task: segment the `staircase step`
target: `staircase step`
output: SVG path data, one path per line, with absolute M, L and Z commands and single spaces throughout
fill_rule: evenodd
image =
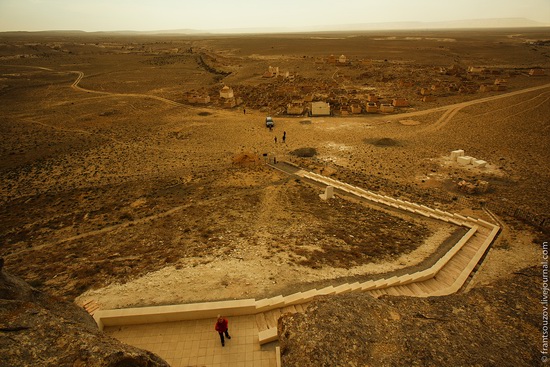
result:
M 279 317 L 281 316 L 281 310 L 279 309 L 275 309 L 268 312 L 266 312 L 266 319 L 268 327 L 269 328 L 277 327 Z
M 376 298 L 378 298 L 383 295 L 386 295 L 387 293 L 386 289 L 375 289 L 377 290 L 373 290 L 374 294 L 376 294 Z
M 451 259 L 447 265 L 450 269 L 454 269 L 457 271 L 463 271 L 464 269 L 470 261 L 472 257 L 466 258 L 466 259 L 462 257 L 457 257 L 452 259 Z
M 411 292 L 407 289 L 402 286 L 398 285 L 397 286 L 393 286 L 385 289 L 385 292 L 386 290 L 387 294 L 397 296 L 407 296 L 411 295 Z
M 430 279 L 418 284 L 420 285 L 426 289 L 428 294 L 430 294 L 434 292 L 439 290 L 440 286 L 439 282 L 433 279 Z
M 417 283 L 409 283 L 409 284 L 402 286 L 405 287 L 406 287 L 410 289 L 412 293 L 411 295 L 414 296 L 421 297 L 425 295 L 426 293 L 419 287 Z
M 421 282 L 413 283 L 415 286 L 419 288 L 424 295 L 424 296 L 428 296 L 429 294 L 433 293 L 433 290 L 428 288 L 428 287 L 423 283 L 427 281 L 423 281 Z
M 268 325 L 264 313 L 259 313 L 255 315 L 256 322 L 258 330 L 260 331 L 268 329 Z
M 466 266 L 466 262 L 463 259 L 453 258 L 445 265 L 442 270 L 445 269 L 449 269 L 452 271 L 461 272 L 464 268 Z
M 394 286 L 386 288 L 383 290 L 389 295 L 400 296 L 403 294 L 397 289 L 397 286 Z
M 478 245 L 468 244 L 462 248 L 460 252 L 469 257 L 470 257 L 474 256 L 477 251 L 478 251 L 480 246 Z
M 445 288 L 452 285 L 456 280 L 458 278 L 455 276 L 453 276 L 448 273 L 443 272 L 439 272 L 434 279 L 435 280 L 440 283 L 441 283 L 441 288 Z
M 288 313 L 296 313 L 297 311 L 295 307 L 296 306 L 286 306 L 281 309 L 281 314 Z
M 459 276 L 464 270 L 464 267 L 459 265 L 458 261 L 452 261 L 439 272 L 444 274 L 449 275 L 455 278 Z
M 400 293 L 399 294 L 399 295 L 408 296 L 414 296 L 415 294 L 413 290 L 409 287 L 408 288 L 408 284 L 406 285 L 400 285 L 393 288 Z
M 463 261 L 467 263 L 471 260 L 471 257 L 466 256 L 464 253 L 458 252 L 454 257 L 455 259 Z
M 301 304 L 298 304 L 294 305 L 294 306 L 296 310 L 296 312 L 304 312 L 304 310 Z
M 275 327 L 262 331 L 258 333 L 259 344 L 261 345 L 274 341 L 278 339 L 278 334 L 277 329 L 278 328 Z

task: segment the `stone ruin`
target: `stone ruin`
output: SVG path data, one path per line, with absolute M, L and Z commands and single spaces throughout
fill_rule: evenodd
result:
M 475 182 L 469 182 L 465 180 L 461 180 L 457 185 L 459 190 L 468 194 L 480 194 L 485 193 L 488 191 L 489 187 L 489 182 L 483 180 L 479 180 Z
M 477 168 L 482 168 L 486 167 L 487 163 L 486 161 L 469 156 L 465 156 L 464 150 L 456 150 L 451 152 L 451 160 L 456 162 L 460 165 L 465 166 L 471 165 Z
M 451 152 L 451 160 L 458 163 L 459 165 L 466 166 L 471 165 L 477 168 L 483 168 L 487 166 L 487 162 L 470 156 L 466 156 L 464 150 L 456 150 Z M 479 194 L 487 192 L 489 188 L 489 182 L 482 180 L 478 180 L 475 182 L 470 182 L 465 180 L 461 180 L 457 185 L 459 190 L 468 194 Z

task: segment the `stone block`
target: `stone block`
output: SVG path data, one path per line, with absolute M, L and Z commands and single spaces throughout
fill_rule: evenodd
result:
M 487 164 L 487 162 L 483 160 L 473 160 L 472 163 L 474 167 L 482 168 L 486 166 Z
M 458 157 L 457 158 L 457 162 L 461 165 L 467 165 L 471 164 L 471 163 L 474 158 L 470 156 L 460 156 Z
M 456 150 L 451 152 L 451 158 L 453 161 L 457 161 L 457 158 L 463 156 L 464 156 L 464 150 Z

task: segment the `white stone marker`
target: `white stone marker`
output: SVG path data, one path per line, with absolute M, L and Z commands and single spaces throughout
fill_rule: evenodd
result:
M 332 186 L 327 186 L 324 193 L 319 195 L 321 198 L 321 199 L 325 200 L 330 199 L 334 197 L 334 187 Z
M 474 158 L 470 156 L 460 156 L 458 157 L 457 158 L 457 162 L 461 165 L 467 165 L 471 164 L 471 163 Z
M 458 157 L 464 156 L 464 150 L 456 150 L 451 152 L 451 160 L 456 161 Z
M 483 160 L 473 160 L 472 163 L 474 167 L 482 168 L 486 166 L 487 162 Z

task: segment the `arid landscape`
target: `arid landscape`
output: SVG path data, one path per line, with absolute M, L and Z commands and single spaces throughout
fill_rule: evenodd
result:
M 539 262 L 542 242 L 550 231 L 550 151 L 550 37 L 547 29 L 482 30 L 203 36 L 152 36 L 99 33 L 0 33 L 0 240 L 6 269 L 39 289 L 80 304 L 93 299 L 103 308 L 112 308 L 244 298 L 259 298 L 351 278 L 359 279 L 416 265 L 430 257 L 453 233 L 452 227 L 340 196 L 325 202 L 318 196 L 324 190 L 264 164 L 269 156 L 380 193 L 445 210 L 498 222 L 503 229 L 472 282 L 482 285 Z M 450 160 L 450 152 L 459 149 L 487 163 L 485 167 L 462 166 Z M 408 102 L 389 113 L 366 113 L 365 104 L 374 98 L 378 108 L 399 98 Z M 307 116 L 310 101 L 330 102 L 332 116 Z M 303 108 L 303 114 L 287 114 L 289 104 Z M 234 97 L 221 97 L 222 87 L 231 87 Z M 275 128 L 265 128 L 265 116 L 273 116 Z M 354 103 L 364 107 L 358 114 L 350 112 Z

